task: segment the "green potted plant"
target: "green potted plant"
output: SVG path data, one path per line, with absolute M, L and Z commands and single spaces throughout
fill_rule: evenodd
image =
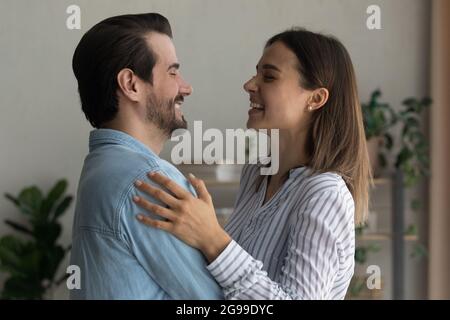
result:
M 420 124 L 420 118 L 423 111 L 431 105 L 431 99 L 427 97 L 421 99 L 411 98 L 405 99 L 402 104 L 403 108 L 397 115 L 398 122 L 401 123 L 400 150 L 396 156 L 395 167 L 403 172 L 404 176 L 404 182 L 406 187 L 411 187 L 417 184 L 421 178 L 429 175 L 429 161 L 428 150 L 429 146 Z
M 65 274 L 59 278 L 55 277 L 59 266 L 71 246 L 65 248 L 56 243 L 62 230 L 59 220 L 69 207 L 73 198 L 69 195 L 64 195 L 67 188 L 67 180 L 59 180 L 45 197 L 41 190 L 35 186 L 24 188 L 17 197 L 8 194 L 4 195 L 22 213 L 26 220 L 24 224 L 5 219 L 6 224 L 25 236 L 20 238 L 14 235 L 7 235 L 0 238 L 0 271 L 5 272 L 9 275 L 4 284 L 1 294 L 1 299 L 42 299 L 56 286 L 65 280 L 67 275 Z
M 366 135 L 368 142 L 369 154 L 375 177 L 378 173 L 379 168 L 388 166 L 388 162 L 385 153 L 392 151 L 394 145 L 398 144 L 398 152 L 394 155 L 395 161 L 394 166 L 395 170 L 399 170 L 403 173 L 404 184 L 406 188 L 411 188 L 419 183 L 420 179 L 429 175 L 429 168 L 428 143 L 420 124 L 420 118 L 424 110 L 430 106 L 432 101 L 428 96 L 420 99 L 412 97 L 405 99 L 399 112 L 395 112 L 389 104 L 378 102 L 381 95 L 381 90 L 375 90 L 372 94 L 369 103 L 362 105 Z M 422 256 L 426 254 L 426 248 L 417 241 L 412 256 Z M 415 198 L 410 201 L 410 208 L 415 212 L 419 211 L 421 207 L 421 202 Z M 398 125 L 400 126 L 400 137 L 394 142 L 390 131 Z M 411 224 L 404 233 L 408 235 L 417 235 L 417 225 Z
M 402 108 L 397 115 L 397 119 L 401 127 L 401 132 L 399 142 L 399 150 L 395 158 L 395 168 L 401 171 L 403 175 L 404 184 L 407 189 L 415 186 L 419 183 L 421 179 L 429 175 L 429 146 L 420 123 L 420 118 L 423 112 L 431 105 L 432 101 L 428 96 L 420 99 L 411 97 L 406 99 L 402 103 Z M 418 242 L 414 246 L 412 256 L 419 257 L 425 256 L 427 253 L 425 246 Z M 410 203 L 410 209 L 417 213 L 421 208 L 421 203 L 419 199 L 413 198 Z M 417 235 L 418 233 L 416 224 L 410 224 L 405 232 L 407 235 Z
M 380 151 L 380 147 L 382 146 L 390 151 L 393 145 L 393 140 L 389 130 L 396 122 L 396 113 L 388 103 L 383 103 L 378 100 L 381 96 L 381 91 L 377 88 L 371 95 L 369 102 L 361 104 L 368 151 L 373 174 L 375 177 L 379 175 L 379 171 L 380 167 L 384 166 L 386 162 L 386 158 Z
M 407 98 L 402 103 L 402 107 L 398 113 L 393 110 L 389 104 L 378 102 L 382 92 L 376 89 L 371 95 L 370 101 L 362 106 L 366 136 L 368 142 L 369 156 L 375 177 L 379 172 L 379 168 L 389 166 L 385 152 L 391 152 L 394 144 L 398 144 L 398 153 L 394 154 L 395 160 L 394 168 L 403 173 L 405 187 L 414 187 L 421 179 L 429 174 L 429 167 L 428 144 L 420 125 L 420 118 L 424 110 L 431 105 L 431 99 L 427 97 L 421 99 L 413 98 Z M 364 245 L 360 243 L 355 249 L 355 264 L 364 265 L 367 261 L 368 255 L 379 250 L 379 246 L 375 244 Z M 355 276 L 352 281 L 349 291 L 350 297 L 356 297 L 361 294 L 365 284 L 364 280 Z M 412 256 L 419 257 L 426 255 L 427 250 L 420 242 L 416 242 L 414 246 Z M 396 125 L 400 125 L 400 137 L 395 143 L 390 132 Z M 418 235 L 416 224 L 411 224 L 404 233 L 410 235 Z M 417 212 L 421 206 L 419 199 L 412 199 L 410 206 L 413 211 Z M 358 237 L 368 225 L 356 228 L 355 232 Z

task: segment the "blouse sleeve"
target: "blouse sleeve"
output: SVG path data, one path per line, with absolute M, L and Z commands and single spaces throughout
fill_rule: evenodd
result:
M 280 273 L 276 278 L 279 282 L 272 281 L 263 269 L 263 263 L 255 259 L 233 240 L 225 249 L 207 268 L 222 287 L 226 299 L 279 299 L 283 300 L 298 299 L 302 300 L 313 299 L 330 299 L 332 287 L 339 271 L 339 262 L 338 241 L 336 233 L 336 226 L 342 221 L 346 221 L 346 208 L 343 198 L 337 190 L 323 192 L 310 198 L 293 216 L 287 245 L 287 254 Z

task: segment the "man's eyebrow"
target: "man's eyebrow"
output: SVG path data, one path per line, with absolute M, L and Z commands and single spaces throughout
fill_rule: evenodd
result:
M 174 63 L 172 64 L 168 67 L 167 71 L 169 71 L 169 70 L 174 68 L 178 70 L 180 68 L 180 64 L 178 63 Z
M 262 65 L 262 68 L 265 69 L 275 70 L 276 71 L 281 72 L 281 70 L 279 68 L 272 64 L 266 64 Z M 258 70 L 258 64 L 256 67 L 256 70 Z

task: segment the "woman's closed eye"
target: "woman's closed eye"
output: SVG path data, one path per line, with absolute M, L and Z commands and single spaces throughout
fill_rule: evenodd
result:
M 270 75 L 263 75 L 263 78 L 265 82 L 270 82 L 276 79 L 274 76 Z

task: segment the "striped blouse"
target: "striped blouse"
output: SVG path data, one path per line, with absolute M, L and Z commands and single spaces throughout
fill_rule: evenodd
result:
M 340 175 L 333 173 L 324 173 L 312 175 L 307 167 L 291 169 L 287 180 L 273 197 L 263 204 L 267 185 L 267 175 L 261 182 L 259 173 L 260 167 L 256 165 L 245 165 L 242 172 L 240 186 L 234 210 L 225 228 L 233 239 L 225 249 L 207 268 L 221 286 L 227 299 L 344 299 L 354 271 L 355 236 L 354 231 L 354 202 L 351 194 Z M 261 184 L 257 191 L 257 182 Z

